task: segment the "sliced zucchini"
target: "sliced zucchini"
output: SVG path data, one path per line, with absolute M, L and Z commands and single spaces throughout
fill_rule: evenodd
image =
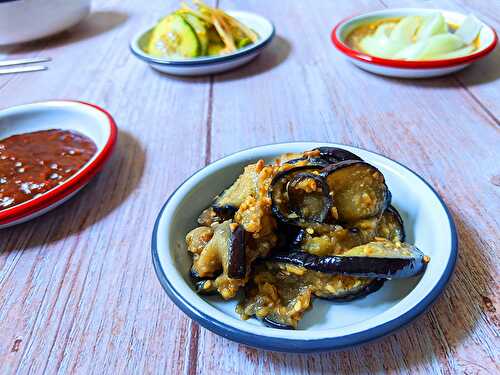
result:
M 245 47 L 253 43 L 251 39 L 247 38 L 244 38 L 237 41 L 237 48 L 240 49 Z
M 383 174 L 377 169 L 371 165 L 365 162 L 348 160 L 331 165 L 322 172 L 322 176 L 326 179 L 328 185 L 333 195 L 334 205 L 338 214 L 338 220 L 341 222 L 351 222 L 367 218 L 381 215 L 389 204 L 390 195 L 384 180 Z
M 200 55 L 203 56 L 207 55 L 208 51 L 209 40 L 207 30 L 206 23 L 199 18 L 194 15 L 190 13 L 180 11 L 180 15 L 186 20 L 196 33 L 200 44 Z
M 214 43 L 210 43 L 208 46 L 207 53 L 208 56 L 217 56 L 221 55 L 225 47 L 223 44 Z
M 198 57 L 201 52 L 200 43 L 195 31 L 191 26 L 183 17 L 178 14 L 171 14 L 161 20 L 153 30 L 147 48 L 147 52 L 152 55 L 158 57 L 171 56 L 181 58 L 191 58 Z

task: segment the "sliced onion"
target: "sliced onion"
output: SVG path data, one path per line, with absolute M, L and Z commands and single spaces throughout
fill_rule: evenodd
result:
M 439 12 L 429 17 L 425 17 L 422 25 L 419 29 L 416 35 L 416 41 L 424 40 L 432 36 L 440 34 L 447 33 L 448 31 L 448 27 L 442 14 Z
M 482 23 L 473 15 L 468 15 L 462 23 L 460 27 L 456 30 L 455 35 L 459 37 L 463 40 L 465 44 L 469 44 L 473 42 L 477 37 L 482 27 Z

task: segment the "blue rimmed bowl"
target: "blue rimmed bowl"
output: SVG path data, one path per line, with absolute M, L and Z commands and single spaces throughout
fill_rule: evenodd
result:
M 157 218 L 152 237 L 152 253 L 154 266 L 160 282 L 171 299 L 181 310 L 204 327 L 226 338 L 254 347 L 277 351 L 296 352 L 308 352 L 332 350 L 348 347 L 381 337 L 407 324 L 427 309 L 442 292 L 453 271 L 457 255 L 457 236 L 454 223 L 443 201 L 428 183 L 406 167 L 381 155 L 358 148 L 335 144 L 308 142 L 294 142 L 257 147 L 236 153 L 219 160 L 198 171 L 181 185 L 168 199 Z M 261 159 L 269 161 L 286 152 L 299 152 L 319 146 L 332 146 L 347 149 L 377 167 L 384 175 L 393 197 L 392 203 L 402 215 L 407 233 L 407 241 L 414 244 L 430 256 L 431 260 L 425 273 L 420 277 L 387 281 L 381 289 L 363 299 L 346 303 L 335 303 L 318 299 L 314 300 L 312 308 L 306 313 L 297 330 L 281 330 L 264 326 L 259 320 L 251 319 L 243 322 L 235 312 L 236 301 L 224 301 L 215 297 L 203 297 L 195 293 L 189 277 L 191 259 L 187 252 L 184 239 L 188 231 L 196 227 L 196 219 L 201 211 L 211 203 L 213 197 L 232 183 L 246 165 Z
M 147 63 L 153 68 L 159 71 L 170 74 L 184 76 L 191 76 L 215 74 L 230 70 L 247 63 L 259 55 L 263 50 L 272 40 L 275 34 L 275 27 L 271 21 L 259 15 L 250 12 L 238 11 L 228 11 L 227 13 L 253 30 L 260 36 L 257 42 L 240 49 L 233 53 L 217 56 L 212 56 L 193 58 L 188 59 L 160 58 L 149 55 L 143 48 L 148 37 L 152 29 L 152 27 L 135 35 L 130 44 L 130 49 L 135 56 Z

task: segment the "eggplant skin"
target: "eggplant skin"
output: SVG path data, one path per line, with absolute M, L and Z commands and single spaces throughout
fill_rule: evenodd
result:
M 237 211 L 238 211 L 238 207 L 237 207 L 230 205 L 217 205 L 215 202 L 211 207 L 219 218 L 223 221 L 225 221 L 233 218 Z
M 229 278 L 240 279 L 244 278 L 246 274 L 246 233 L 242 225 L 238 225 L 232 233 L 230 239 L 228 259 L 228 266 L 227 273 Z
M 311 151 L 318 150 L 320 154 L 319 158 L 323 160 L 329 164 L 333 164 L 348 160 L 362 160 L 360 157 L 344 149 L 333 147 L 319 147 Z
M 377 278 L 379 279 L 374 279 L 370 282 L 357 289 L 334 295 L 328 295 L 330 296 L 316 294 L 316 297 L 327 300 L 337 302 L 348 302 L 362 298 L 366 296 L 379 290 L 384 284 L 386 280 L 381 278 Z
M 301 219 L 296 214 L 292 217 L 288 216 L 293 212 L 289 206 L 289 202 L 281 202 L 286 192 L 288 182 L 298 173 L 315 171 L 319 171 L 323 170 L 323 166 L 317 165 L 301 165 L 280 172 L 272 179 L 268 195 L 272 203 L 271 209 L 273 214 L 278 221 L 284 224 L 292 224 L 292 225 L 300 223 Z
M 324 159 L 319 157 L 315 158 L 309 158 L 303 157 L 301 158 L 293 159 L 286 162 L 283 164 L 295 164 L 299 162 L 307 161 L 309 163 L 306 165 L 310 166 L 325 167 L 329 165 L 330 163 Z
M 197 293 L 201 295 L 214 295 L 218 294 L 217 288 L 215 287 L 215 283 L 211 280 L 201 280 L 196 282 L 195 283 L 195 288 Z
M 329 213 L 333 203 L 328 186 L 323 178 L 318 175 L 313 175 L 315 174 L 305 172 L 296 174 L 290 181 L 288 184 L 287 191 L 289 199 L 289 208 L 299 216 L 303 221 L 308 222 L 312 221 L 321 223 L 325 220 Z M 313 180 L 315 183 L 321 190 L 316 192 L 316 201 L 320 201 L 320 210 L 311 213 L 306 218 L 304 212 L 308 211 L 303 209 L 304 201 L 304 192 L 300 189 L 295 189 L 295 187 L 303 181 L 308 179 Z M 309 207 L 313 206 L 312 203 Z
M 279 322 L 276 321 L 271 318 L 272 317 L 266 316 L 262 320 L 265 325 L 271 328 L 287 330 L 294 330 L 295 328 L 293 326 Z
M 318 256 L 306 252 L 296 251 L 288 253 L 279 253 L 271 255 L 271 260 L 291 264 L 315 271 L 326 273 L 341 274 L 361 277 L 378 278 L 386 278 L 391 279 L 412 277 L 424 272 L 428 261 L 425 259 L 424 254 L 413 246 L 413 255 L 409 257 L 386 257 L 352 256 L 341 255 L 331 256 Z
M 406 237 L 404 226 L 402 218 L 397 210 L 393 206 L 389 206 L 383 214 L 379 222 L 377 230 L 377 236 L 380 237 L 386 238 L 392 241 L 396 241 L 404 242 Z

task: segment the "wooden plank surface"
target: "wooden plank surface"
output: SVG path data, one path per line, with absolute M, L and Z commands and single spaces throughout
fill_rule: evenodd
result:
M 82 24 L 56 38 L 0 50 L 0 57 L 51 56 L 50 69 L 46 72 L 0 77 L 0 107 L 53 98 L 69 98 L 92 101 L 110 110 L 121 129 L 117 151 L 107 169 L 76 198 L 40 219 L 0 232 L 0 373 L 245 373 L 299 374 L 304 373 L 494 373 L 499 371 L 498 268 L 500 189 L 499 83 L 500 59 L 498 49 L 487 59 L 458 74 L 432 80 L 410 81 L 383 78 L 365 73 L 342 59 L 329 43 L 329 33 L 334 24 L 350 14 L 392 6 L 430 6 L 474 12 L 498 29 L 500 2 L 455 0 L 425 1 L 317 1 L 313 2 L 219 1 L 222 8 L 249 9 L 273 19 L 279 32 L 273 44 L 254 62 L 238 70 L 215 77 L 180 79 L 157 74 L 128 53 L 127 42 L 134 33 L 177 5 L 175 1 L 104 0 L 95 1 L 93 14 Z M 153 221 L 164 200 L 183 179 L 208 162 L 244 147 L 293 140 L 318 140 L 351 144 L 380 152 L 407 165 L 428 180 L 446 200 L 458 225 L 461 250 L 454 278 L 439 301 L 412 325 L 374 343 L 335 353 L 293 355 L 265 352 L 239 345 L 215 335 L 189 320 L 170 302 L 157 281 L 150 261 L 149 244 Z

